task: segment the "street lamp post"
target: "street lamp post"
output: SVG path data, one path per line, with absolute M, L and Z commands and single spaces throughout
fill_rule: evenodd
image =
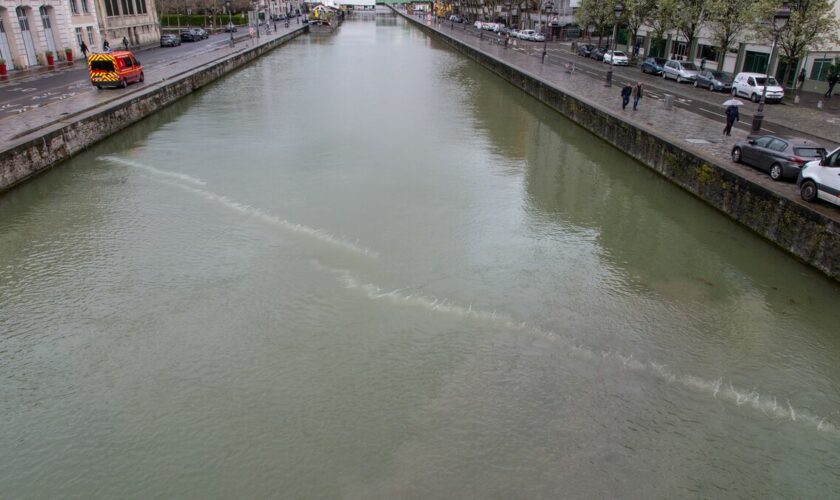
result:
M 544 27 L 548 24 L 543 22 L 543 18 L 544 14 L 547 18 L 547 13 L 553 6 L 552 0 L 544 1 L 540 19 L 540 30 L 542 33 L 544 38 L 543 42 L 542 61 L 544 64 L 547 53 L 547 31 Z
M 791 12 L 787 1 L 784 1 L 781 8 L 776 11 L 772 21 L 774 36 L 770 54 L 771 60 L 776 47 L 780 32 L 785 28 L 791 15 Z M 770 75 L 765 73 L 765 79 L 759 104 L 756 112 L 753 117 L 752 126 L 752 133 L 760 132 L 764 116 L 764 108 L 766 100 L 766 92 L 769 81 Z M 769 73 L 770 69 L 768 61 L 767 73 Z
M 620 2 L 614 6 L 615 20 L 613 34 L 612 52 L 610 55 L 610 64 L 608 70 L 606 74 L 606 86 L 609 87 L 612 85 L 613 71 L 615 54 L 615 50 L 617 46 L 617 29 L 618 21 L 621 17 L 624 7 Z

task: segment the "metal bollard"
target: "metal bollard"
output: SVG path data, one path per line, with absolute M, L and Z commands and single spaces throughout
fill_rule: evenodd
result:
M 669 110 L 673 109 L 673 95 L 667 94 L 665 94 L 663 104 L 664 102 L 664 109 Z

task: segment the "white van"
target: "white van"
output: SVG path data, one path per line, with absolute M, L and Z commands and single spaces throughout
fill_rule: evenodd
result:
M 827 155 L 824 159 L 810 162 L 805 165 L 800 172 L 797 182 L 801 196 L 806 201 L 811 202 L 821 199 L 830 203 L 840 206 L 840 148 Z
M 760 99 L 764 90 L 765 82 L 767 83 L 766 94 L 765 98 L 766 102 L 780 102 L 784 97 L 784 90 L 773 77 L 760 73 L 741 72 L 735 77 L 732 87 L 732 95 L 736 97 L 740 96 L 748 98 L 757 103 Z

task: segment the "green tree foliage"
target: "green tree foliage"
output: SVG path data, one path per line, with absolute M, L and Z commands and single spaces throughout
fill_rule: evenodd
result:
M 840 26 L 834 12 L 834 0 L 796 0 L 788 3 L 791 15 L 785 27 L 778 34 L 778 43 L 780 51 L 786 60 L 791 61 L 802 57 L 806 50 L 816 50 L 832 42 L 837 42 L 837 32 Z M 782 6 L 778 0 L 765 0 L 759 3 L 759 23 L 756 27 L 756 32 L 767 40 L 772 40 L 776 34 L 772 21 L 776 10 Z M 787 82 L 793 65 L 788 65 L 782 82 Z
M 719 49 L 721 55 L 718 61 L 718 71 L 722 69 L 727 51 L 737 37 L 748 29 L 754 26 L 758 14 L 755 0 L 706 0 L 706 17 L 707 25 L 711 32 L 713 38 Z
M 623 2 L 624 7 L 623 20 L 628 32 L 628 44 L 634 43 L 637 34 L 640 28 L 646 24 L 650 23 L 655 12 L 657 0 L 627 0 Z
M 674 20 L 674 24 L 677 30 L 686 41 L 689 50 L 693 50 L 693 45 L 698 36 L 706 17 L 706 6 L 707 0 L 676 0 L 675 5 Z M 693 59 L 694 53 L 689 53 L 689 59 Z
M 616 2 L 609 0 L 581 0 L 576 16 L 579 24 L 587 28 L 591 26 L 595 28 L 599 34 L 599 40 L 598 45 L 601 46 L 604 32 L 612 28 L 616 20 L 614 10 Z

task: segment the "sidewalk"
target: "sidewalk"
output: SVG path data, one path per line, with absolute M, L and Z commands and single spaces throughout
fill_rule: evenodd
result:
M 699 156 L 714 159 L 717 164 L 736 173 L 740 176 L 796 202 L 801 203 L 798 190 L 794 183 L 772 181 L 767 174 L 756 169 L 732 162 L 730 156 L 731 150 L 735 143 L 747 139 L 748 131 L 733 129 L 730 137 L 722 136 L 723 120 L 714 120 L 675 106 L 669 110 L 665 109 L 663 102 L 649 96 L 642 99 L 637 111 L 632 111 L 632 102 L 625 111 L 621 109 L 620 86 L 606 87 L 603 81 L 594 79 L 579 70 L 571 74 L 563 65 L 543 64 L 540 57 L 503 47 L 491 36 L 480 39 L 457 27 L 453 29 L 449 23 L 438 25 L 421 21 L 422 24 L 481 52 L 548 83 L 570 96 L 604 112 L 618 117 L 637 128 L 648 131 L 666 139 Z M 836 208 L 821 204 L 809 204 L 809 208 L 833 219 L 840 219 L 840 212 Z M 715 100 L 719 100 L 720 96 L 714 95 Z
M 294 24 L 288 28 L 278 27 L 278 31 L 268 35 L 262 34 L 260 38 L 251 38 L 247 35 L 239 37 L 235 47 L 231 48 L 226 44 L 215 49 L 180 61 L 176 64 L 162 64 L 144 68 L 145 82 L 130 85 L 127 89 L 107 89 L 99 91 L 91 87 L 88 83 L 80 84 L 79 92 L 68 98 L 57 97 L 48 104 L 39 106 L 17 115 L 11 115 L 0 119 L 0 149 L 5 149 L 22 138 L 45 127 L 62 122 L 72 122 L 75 115 L 87 112 L 111 102 L 142 91 L 157 84 L 193 70 L 204 65 L 242 51 L 268 42 L 288 33 L 303 29 L 303 25 Z

